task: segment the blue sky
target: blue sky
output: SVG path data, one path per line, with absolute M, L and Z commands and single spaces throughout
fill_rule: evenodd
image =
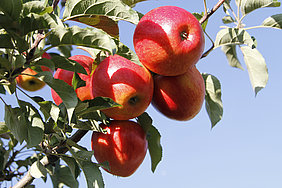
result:
M 162 135 L 161 142 L 163 149 L 163 158 L 155 172 L 151 173 L 150 164 L 150 158 L 148 154 L 139 169 L 131 176 L 127 178 L 116 177 L 102 171 L 106 187 L 111 188 L 130 188 L 157 187 L 168 188 L 172 187 L 183 188 L 275 188 L 282 188 L 282 128 L 281 119 L 282 93 L 281 76 L 282 64 L 280 56 L 282 50 L 281 45 L 282 41 L 281 30 L 271 29 L 258 29 L 248 31 L 255 36 L 258 42 L 258 49 L 263 55 L 267 63 L 269 74 L 269 80 L 267 86 L 256 97 L 251 86 L 245 64 L 243 64 L 244 71 L 230 67 L 224 55 L 220 49 L 216 49 L 207 57 L 199 61 L 197 65 L 200 72 L 206 72 L 214 75 L 221 81 L 224 112 L 223 118 L 212 131 L 210 122 L 204 106 L 199 114 L 192 121 L 180 122 L 166 118 L 150 106 L 147 111 L 153 119 L 155 126 Z M 172 5 L 181 7 L 191 12 L 200 12 L 204 10 L 203 1 L 161 0 L 156 1 L 150 0 L 138 4 L 135 9 L 144 14 L 154 8 L 166 5 Z M 245 24 L 252 26 L 261 24 L 264 19 L 273 14 L 282 13 L 282 7 L 278 8 L 267 8 L 253 12 L 245 18 Z M 120 40 L 134 50 L 132 40 L 135 25 L 123 22 L 120 25 Z M 221 18 L 224 14 L 221 7 L 210 19 L 206 30 L 213 39 L 222 25 Z M 34 94 L 51 98 L 49 87 Z M 90 132 L 83 139 L 80 144 L 90 148 Z M 33 182 L 39 187 L 50 187 L 51 181 L 45 184 L 40 179 Z M 80 187 L 87 187 L 83 175 L 80 179 Z M 208 1 L 208 7 L 212 8 L 217 1 Z M 212 44 L 206 38 L 206 50 Z M 76 49 L 72 55 L 85 53 Z M 3 114 L 3 104 L 0 112 Z M 2 114 L 1 121 L 4 118 Z

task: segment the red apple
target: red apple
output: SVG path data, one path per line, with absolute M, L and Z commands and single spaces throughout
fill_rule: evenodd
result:
M 147 149 L 147 145 L 146 135 L 144 131 L 141 126 L 137 123 L 132 121 L 124 120 L 113 120 L 108 127 L 105 125 L 100 125 L 105 129 L 106 133 L 97 132 L 93 132 L 92 136 L 91 145 L 95 157 L 98 163 L 108 162 L 109 166 L 109 169 L 104 169 L 108 172 L 114 175 L 125 177 L 132 175 L 142 163 L 146 154 Z
M 30 68 L 28 68 L 23 71 L 22 72 L 20 75 L 16 77 L 17 84 L 22 88 L 28 91 L 36 91 L 41 89 L 45 86 L 45 82 L 42 81 L 30 75 L 36 75 L 37 73 L 37 72 Z M 51 58 L 51 57 L 47 52 L 43 53 L 42 58 L 52 59 Z M 41 67 L 42 71 L 51 71 L 48 67 L 42 66 Z
M 88 56 L 84 55 L 76 55 L 69 58 L 71 60 L 73 60 L 77 62 L 81 65 L 83 66 L 87 73 L 87 75 L 80 73 L 78 73 L 81 79 L 85 81 L 87 86 L 83 86 L 76 89 L 76 92 L 78 97 L 81 101 L 88 100 L 92 99 L 91 95 L 90 84 L 91 76 L 96 66 L 93 64 L 94 60 L 94 59 Z M 63 80 L 72 87 L 72 80 L 74 72 L 58 68 L 54 75 L 54 78 Z M 62 100 L 56 92 L 52 89 L 51 90 L 52 97 L 54 101 L 57 105 L 62 104 Z
M 136 53 L 143 64 L 151 71 L 161 75 L 170 76 L 176 76 L 185 73 L 189 67 L 196 64 L 200 58 L 204 49 L 204 45 L 205 43 L 203 30 L 197 19 L 189 12 L 179 7 L 171 6 L 161 6 L 150 11 L 141 18 L 135 30 L 133 38 L 134 46 Z
M 108 97 L 123 106 L 107 109 L 102 111 L 109 117 L 118 120 L 127 120 L 136 117 L 140 115 L 146 110 L 150 103 L 152 98 L 153 92 L 153 80 L 150 72 L 143 66 L 138 65 L 131 61 L 125 58 L 118 55 L 113 55 L 115 56 L 110 56 L 103 60 L 97 67 L 93 75 L 91 82 L 92 93 L 93 97 Z
M 202 76 L 196 68 L 197 67 L 193 66 L 184 74 L 177 76 L 162 76 L 158 75 L 154 76 L 154 92 L 152 101 L 152 105 L 159 111 L 164 115 L 169 118 L 182 121 L 191 119 L 197 115 L 201 109 L 204 100 L 205 94 L 205 86 L 204 81 Z

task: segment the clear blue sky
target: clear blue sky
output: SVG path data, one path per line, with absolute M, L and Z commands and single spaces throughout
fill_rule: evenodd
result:
M 269 80 L 267 86 L 255 98 L 248 76 L 245 65 L 243 63 L 244 71 L 230 67 L 224 55 L 220 49 L 216 49 L 207 57 L 199 61 L 197 66 L 200 72 L 206 72 L 214 75 L 221 81 L 222 89 L 222 97 L 224 108 L 224 117 L 215 128 L 211 130 L 210 122 L 204 106 L 199 114 L 193 120 L 185 122 L 179 122 L 166 118 L 150 106 L 147 111 L 154 120 L 154 124 L 162 135 L 161 142 L 163 149 L 163 158 L 154 174 L 150 169 L 150 158 L 148 154 L 139 169 L 131 176 L 127 178 L 115 177 L 103 171 L 104 180 L 107 188 L 150 188 L 156 187 L 171 188 L 282 188 L 282 126 L 281 122 L 282 112 L 282 90 L 281 77 L 282 63 L 280 58 L 282 51 L 281 45 L 282 41 L 282 30 L 268 29 L 258 29 L 249 31 L 258 40 L 258 50 L 264 55 L 269 71 Z M 200 12 L 204 10 L 203 1 L 181 0 L 150 0 L 139 4 L 134 8 L 144 14 L 154 8 L 165 5 L 172 5 L 181 7 L 191 12 Z M 245 23 L 249 26 L 259 25 L 268 16 L 282 12 L 282 7 L 278 8 L 267 8 L 251 13 L 246 19 Z M 222 25 L 221 18 L 224 14 L 221 7 L 211 18 L 206 30 L 213 39 Z M 135 26 L 123 21 L 120 25 L 120 35 L 121 41 L 133 49 L 132 38 Z M 51 187 L 50 178 L 47 185 L 40 179 L 33 182 L 39 187 Z M 90 133 L 79 143 L 90 148 Z M 34 94 L 50 97 L 49 87 Z M 80 179 L 80 187 L 87 187 L 83 175 Z M 217 1 L 208 1 L 208 5 L 211 9 Z M 206 39 L 206 50 L 212 44 Z M 73 55 L 84 52 L 75 49 Z

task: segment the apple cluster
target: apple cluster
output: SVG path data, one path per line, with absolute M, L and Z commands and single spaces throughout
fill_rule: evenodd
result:
M 205 92 L 205 86 L 203 78 L 195 66 L 201 57 L 203 52 L 205 43 L 203 30 L 197 19 L 189 12 L 182 8 L 173 6 L 161 6 L 150 11 L 142 17 L 135 30 L 133 40 L 136 53 L 140 60 L 148 69 L 154 73 L 154 90 L 152 104 L 157 110 L 169 118 L 182 121 L 191 119 L 197 115 L 201 108 L 204 100 Z
M 121 106 L 102 110 L 105 115 L 111 119 L 109 125 L 99 124 L 105 132 L 93 132 L 91 142 L 91 146 L 97 162 L 102 163 L 108 162 L 108 166 L 102 166 L 106 171 L 114 175 L 125 177 L 132 175 L 144 160 L 146 153 L 148 144 L 146 138 L 146 133 L 140 125 L 131 119 L 138 117 L 152 104 L 157 110 L 169 118 L 177 120 L 189 120 L 196 116 L 200 110 L 204 100 L 205 90 L 204 80 L 195 65 L 199 60 L 204 49 L 204 36 L 202 28 L 197 19 L 189 12 L 181 8 L 173 6 L 164 6 L 152 10 L 143 16 L 137 26 L 134 32 L 133 40 L 135 51 L 143 67 L 117 54 L 108 56 L 97 65 L 92 57 L 81 55 L 76 55 L 68 58 L 77 62 L 84 67 L 88 75 L 78 73 L 81 79 L 85 81 L 85 86 L 80 87 L 75 90 L 78 98 L 82 101 L 94 99 L 96 97 L 109 97 Z M 58 68 L 54 75 L 54 79 L 61 79 L 71 86 L 74 72 Z M 27 75 L 20 75 L 17 79 L 20 86 L 28 90 L 31 85 Z M 52 98 L 57 105 L 61 105 L 62 101 L 58 94 L 51 88 Z M 44 82 L 38 81 L 36 83 L 43 87 Z M 21 80 L 26 80 L 26 84 Z

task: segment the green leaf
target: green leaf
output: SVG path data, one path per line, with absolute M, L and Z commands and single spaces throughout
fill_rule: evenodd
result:
M 51 70 L 53 71 L 55 70 L 55 66 L 52 60 L 45 58 L 40 58 L 40 59 L 32 63 L 31 66 L 37 66 L 35 67 L 39 69 L 38 70 L 42 71 L 41 66 L 43 66 L 47 67 Z
M 149 129 L 147 133 L 148 147 L 151 159 L 151 168 L 152 172 L 155 172 L 157 166 L 161 160 L 162 158 L 162 147 L 160 142 L 161 136 L 158 130 L 152 125 Z
M 15 44 L 17 50 L 21 53 L 29 49 L 29 44 L 25 38 L 26 37 L 22 37 L 15 33 L 11 32 L 9 34 L 11 35 L 14 40 L 13 40 Z
M 221 85 L 218 79 L 214 76 L 210 74 L 204 73 L 202 75 L 204 79 L 205 83 L 206 92 L 205 97 L 205 104 L 207 112 L 209 116 L 211 122 L 212 128 L 222 119 L 223 111 L 223 106 L 221 98 Z
M 0 122 L 0 135 L 6 133 L 10 132 L 10 131 L 7 126 L 4 122 Z
M 229 14 L 228 11 L 231 7 L 230 5 L 230 1 L 232 0 L 225 0 L 223 4 L 223 9 L 225 13 Z
M 3 48 L 14 49 L 15 47 L 12 41 L 12 37 L 11 39 L 10 35 L 6 34 L 0 34 L 0 39 L 1 43 L 0 44 L 0 48 Z
M 64 26 L 60 18 L 54 14 L 46 14 L 40 15 L 33 13 L 30 14 L 22 19 L 20 25 L 21 31 L 23 36 L 33 31 L 40 30 L 49 29 L 59 27 L 64 27 Z
M 39 106 L 40 106 L 40 110 L 43 114 L 45 118 L 46 122 L 50 117 L 56 122 L 57 122 L 59 114 L 60 109 L 52 102 L 50 101 L 39 101 L 34 100 L 35 101 L 36 101 Z M 36 98 L 34 97 L 32 97 L 32 99 Z
M 27 143 L 27 147 L 29 147 L 29 148 L 37 145 L 42 141 L 44 134 L 44 124 L 40 115 L 37 109 L 31 104 L 27 102 L 20 100 L 18 100 L 18 102 L 24 114 L 24 116 L 26 119 L 25 121 L 27 125 L 27 136 L 25 139 L 25 140 Z
M 72 85 L 74 89 L 75 90 L 80 87 L 86 86 L 86 82 L 80 78 L 78 74 L 76 73 L 74 73 L 73 76 L 72 81 Z
M 116 45 L 110 36 L 103 31 L 102 30 L 98 30 L 94 28 L 81 28 L 77 26 L 72 26 L 74 27 L 66 28 L 62 27 L 58 27 L 55 29 L 53 29 L 49 36 L 50 44 L 51 42 L 51 47 L 56 47 L 64 45 L 75 45 L 89 47 L 105 50 L 113 54 L 117 51 L 117 47 Z M 71 2 L 73 1 L 69 1 L 67 2 Z
M 215 42 L 214 41 L 215 48 L 225 45 L 238 45 L 245 44 L 251 47 L 253 47 L 255 46 L 254 42 L 252 38 L 244 29 L 232 28 L 227 28 L 219 31 L 217 34 Z
M 242 14 L 245 15 L 257 9 L 267 7 L 279 7 L 281 3 L 276 0 L 241 0 L 241 8 L 240 6 Z
M 93 99 L 88 101 L 88 107 L 85 109 L 77 112 L 78 117 L 79 116 L 82 116 L 89 113 L 96 112 L 98 110 L 102 110 L 110 108 L 122 106 L 112 100 L 111 98 L 103 97 L 97 97 Z
M 146 133 L 147 133 L 150 128 L 152 125 L 153 120 L 152 119 L 147 112 L 144 112 L 144 113 L 137 117 L 137 121 L 142 127 Z
M 55 67 L 58 68 L 59 68 L 70 71 L 84 74 L 88 74 L 87 73 L 83 66 L 77 62 L 73 60 L 71 60 L 65 57 L 58 55 L 52 55 L 52 60 L 55 64 Z
M 275 14 L 277 15 L 273 15 L 265 19 L 262 24 L 264 26 L 271 27 L 275 28 L 282 29 L 282 14 Z
M 79 176 L 80 172 L 80 169 L 78 164 L 74 158 L 72 157 L 64 156 L 60 157 L 63 159 L 70 169 L 70 170 L 72 174 L 75 179 Z
M 69 20 L 73 19 L 77 16 L 86 15 L 99 15 L 106 16 L 110 18 L 115 21 L 123 20 L 126 21 L 136 24 L 139 22 L 139 16 L 137 12 L 129 7 L 129 6 L 123 3 L 119 0 L 73 0 L 71 1 L 67 1 L 64 12 L 63 17 L 65 20 Z
M 137 120 L 138 122 L 142 127 L 146 133 L 147 137 L 146 136 L 148 143 L 148 149 L 150 154 L 151 160 L 151 168 L 152 172 L 155 172 L 157 166 L 161 160 L 162 158 L 162 147 L 160 143 L 161 136 L 157 129 L 152 125 L 153 120 L 152 119 L 149 115 L 148 113 L 144 112 L 142 115 L 138 116 Z
M 134 7 L 137 3 L 142 2 L 147 0 L 121 0 L 121 1 L 131 7 Z
M 253 88 L 255 92 L 255 95 L 263 88 L 265 87 L 268 81 L 268 70 L 266 65 L 265 60 L 261 54 L 256 48 L 254 49 L 251 48 L 247 46 L 241 46 L 241 51 L 242 51 L 249 75 L 250 80 Z
M 8 152 L 7 152 L 5 148 L 1 146 L 1 143 L 0 146 L 0 171 L 1 173 L 4 168 L 6 164 L 7 160 L 4 158 L 6 158 L 5 155 L 7 155 Z
M 14 20 L 18 20 L 21 12 L 22 10 L 23 5 L 21 0 L 1 0 L 0 8 L 0 12 L 1 11 L 6 15 L 10 17 Z
M 13 69 L 16 69 L 22 67 L 26 61 L 26 58 L 22 55 L 15 55 L 14 57 L 15 59 L 16 60 L 12 61 L 12 65 Z
M 229 14 L 228 16 L 224 16 L 222 19 L 223 23 L 225 24 L 234 23 L 235 21 Z
M 27 157 L 27 158 L 23 160 L 19 160 L 15 161 L 18 166 L 18 168 L 23 167 L 25 167 L 26 170 L 30 169 L 29 168 L 30 165 L 31 167 L 32 163 L 30 159 L 30 157 Z
M 12 68 L 12 65 L 10 61 L 6 58 L 4 58 L 0 56 L 0 67 L 4 68 L 8 70 Z
M 54 79 L 52 73 L 47 71 L 45 71 L 37 74 L 36 77 L 43 81 L 53 89 L 55 90 L 55 92 L 59 95 L 63 102 L 66 108 L 68 113 L 69 121 L 70 121 L 74 110 L 78 102 L 77 96 L 76 93 L 72 87 L 62 80 L 58 79 Z
M 22 109 L 18 108 L 19 107 L 13 108 L 12 107 L 6 105 L 5 108 L 5 115 L 4 119 L 7 126 L 11 131 L 17 140 L 21 143 L 27 138 L 27 126 L 24 118 Z
M 45 13 L 46 7 L 45 8 L 45 3 L 42 1 L 30 1 L 23 4 L 23 9 L 21 15 L 22 17 L 26 17 L 27 15 L 31 13 L 39 14 L 43 15 L 41 14 Z M 49 13 L 51 13 L 50 11 Z
M 60 46 L 56 49 L 59 49 L 57 50 L 61 52 L 61 55 L 67 58 L 71 57 L 71 52 L 73 49 L 71 45 L 66 45 L 68 46 Z
M 43 166 L 39 160 L 36 161 L 31 165 L 30 170 L 29 172 L 31 176 L 37 179 L 37 178 L 46 177 L 47 173 L 47 171 L 45 167 Z
M 99 15 L 90 15 L 92 16 L 86 15 L 80 15 L 82 16 L 77 16 L 71 19 L 72 21 L 76 21 L 96 28 L 101 29 L 113 37 L 118 37 L 119 35 L 119 31 L 118 22 L 115 21 L 108 17 Z
M 89 160 L 90 162 L 92 155 L 93 157 L 93 151 L 87 151 L 87 149 L 85 147 L 81 146 L 77 143 L 76 142 L 71 140 L 72 139 L 67 139 L 66 143 L 67 143 L 68 146 L 78 149 L 79 151 L 76 152 L 80 154 L 78 155 L 81 160 Z
M 83 147 L 76 144 L 75 143 L 73 148 L 77 148 L 82 150 L 75 150 L 76 155 L 76 159 L 79 159 L 85 161 L 91 161 L 92 156 L 93 158 L 94 152 L 95 151 L 89 150 L 91 151 L 87 151 L 87 149 Z
M 54 173 L 52 175 L 50 174 L 53 184 L 54 185 L 60 186 L 62 184 L 66 185 L 71 188 L 78 188 L 79 186 L 79 182 L 73 176 L 69 167 L 64 165 L 56 165 L 55 168 Z
M 244 70 L 237 56 L 236 45 L 226 45 L 222 46 L 222 50 L 225 54 L 228 60 L 230 66 L 241 69 L 242 70 Z
M 72 128 L 83 130 L 93 130 L 93 128 L 92 124 L 88 121 L 78 121 L 75 123 L 71 124 Z
M 104 184 L 102 174 L 100 170 L 98 165 L 90 161 L 84 161 L 77 159 L 77 161 L 80 167 L 84 173 L 87 183 L 87 187 L 90 188 L 104 188 Z
M 87 187 L 90 188 L 104 188 L 104 184 L 102 174 L 97 164 L 92 162 L 89 160 L 85 160 L 81 159 L 81 152 L 77 151 L 75 151 L 72 149 L 69 150 L 82 170 L 85 176 L 87 183 Z
M 3 85 L 0 85 L 0 94 L 4 94 L 5 96 L 6 92 L 6 91 Z

